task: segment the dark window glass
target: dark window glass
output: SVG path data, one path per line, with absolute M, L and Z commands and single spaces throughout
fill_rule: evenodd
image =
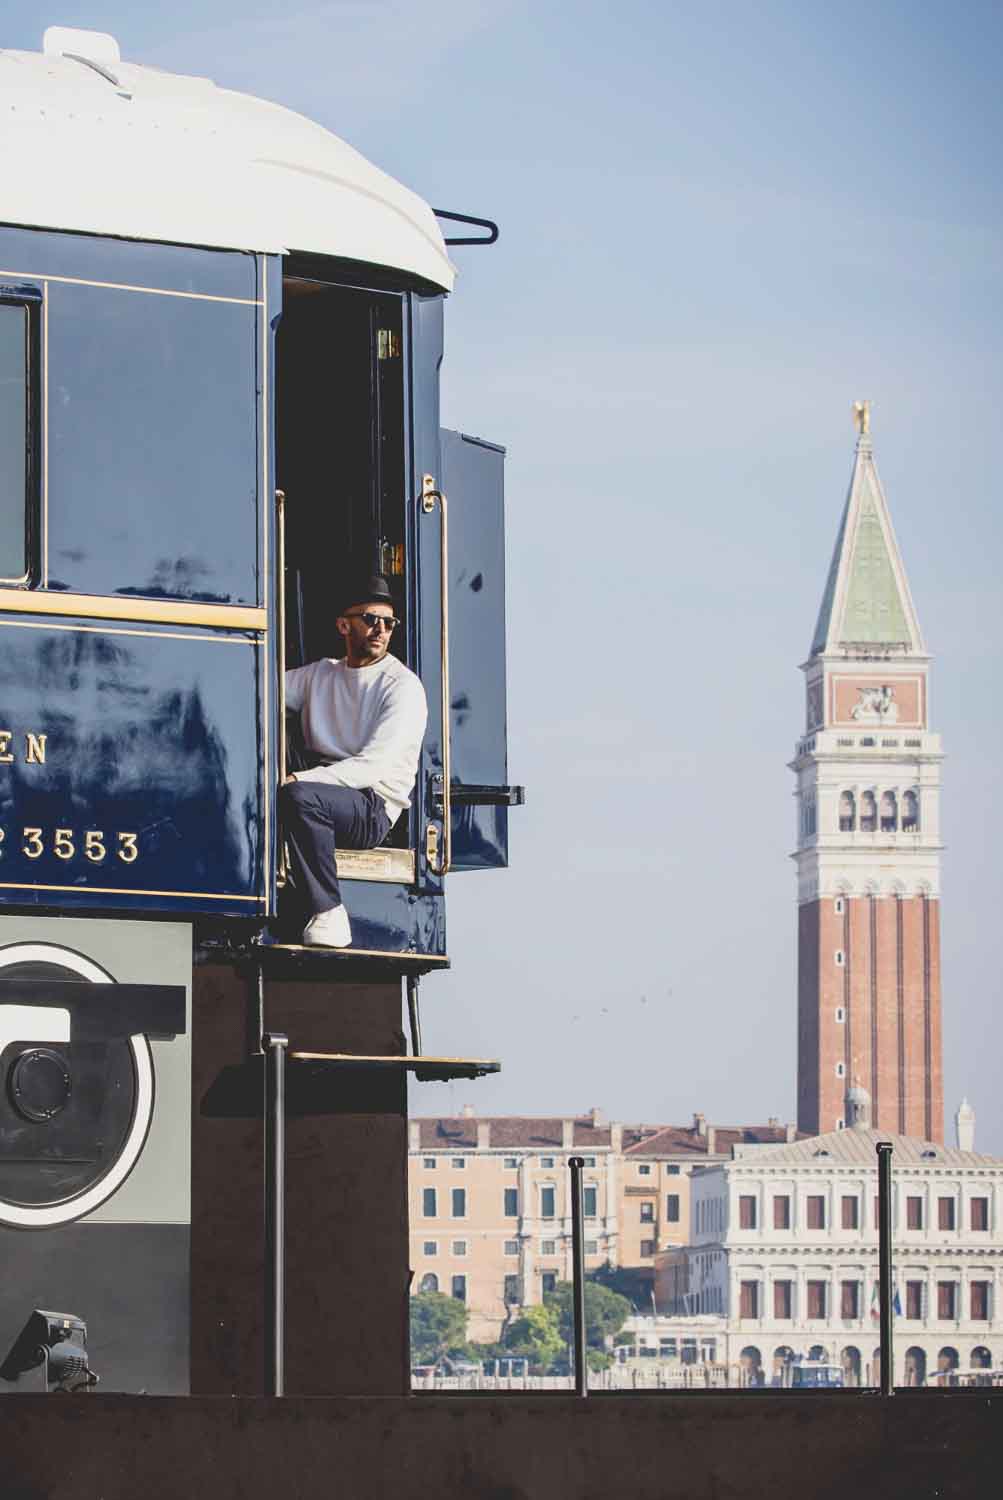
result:
M 775 1229 L 790 1229 L 791 1215 L 790 1198 L 787 1194 L 773 1197 L 773 1223 Z
M 424 1217 L 435 1217 L 437 1212 L 436 1203 L 436 1190 L 433 1188 L 424 1188 L 422 1196 L 422 1212 Z
M 971 1200 L 970 1208 L 971 1230 L 976 1231 L 988 1231 L 988 1199 L 984 1197 L 978 1197 Z
M 655 1206 L 653 1202 L 642 1202 L 640 1205 L 640 1223 L 653 1223 L 655 1218 Z
M 506 1305 L 514 1305 L 518 1304 L 520 1300 L 519 1283 L 519 1276 L 514 1274 L 505 1275 L 504 1282 L 504 1300 Z
M 544 1272 L 542 1275 L 542 1292 L 546 1294 L 555 1293 L 557 1284 L 557 1272 Z
M 953 1230 L 955 1226 L 955 1201 L 953 1197 L 939 1197 L 938 1202 L 938 1229 L 943 1230 Z
M 518 1203 L 518 1189 L 514 1188 L 506 1188 L 504 1191 L 504 1215 L 507 1217 L 517 1217 L 519 1212 Z
M 740 1227 L 746 1229 L 754 1229 L 756 1225 L 756 1199 L 754 1195 L 740 1195 L 739 1203 L 740 1213 Z
M 907 1228 L 911 1230 L 921 1230 L 923 1226 L 923 1199 L 918 1196 L 908 1196 L 907 1201 Z
M 916 1320 L 921 1319 L 922 1315 L 923 1289 L 923 1283 L 919 1281 L 907 1281 L 906 1286 L 906 1318 Z
M 780 1319 L 790 1319 L 792 1315 L 792 1282 L 788 1281 L 778 1281 L 774 1283 L 774 1317 Z
M 989 1316 L 989 1283 L 985 1281 L 977 1281 L 970 1284 L 970 1317 L 975 1320 L 987 1320 Z
M 28 310 L 22 305 L 0 303 L 0 579 L 7 581 L 22 580 L 27 571 L 26 530 L 29 467 L 28 454 Z
M 555 1189 L 551 1186 L 544 1186 L 540 1192 L 540 1209 L 541 1217 L 547 1219 L 555 1217 Z
M 640 1255 L 645 1258 L 654 1256 L 656 1247 L 656 1242 L 652 1239 L 640 1240 Z
M 586 1186 L 583 1191 L 583 1210 L 585 1218 L 595 1218 L 597 1215 L 597 1190 L 595 1186 Z
M 841 1317 L 850 1321 L 858 1318 L 860 1314 L 860 1284 L 856 1281 L 842 1281 L 841 1286 Z
M 465 1302 L 467 1291 L 467 1277 L 462 1274 L 452 1275 L 451 1284 L 451 1293 L 453 1298 Z
M 826 1295 L 827 1283 L 819 1280 L 809 1280 L 806 1285 L 807 1295 L 807 1316 L 811 1319 L 822 1319 L 826 1317 Z
M 104 288 L 51 283 L 48 313 L 48 585 L 81 592 L 250 604 L 259 603 L 259 508 L 256 307 Z
M 825 1200 L 823 1195 L 808 1195 L 807 1200 L 807 1229 L 825 1229 Z
M 466 1190 L 461 1188 L 455 1188 L 451 1190 L 452 1210 L 452 1217 L 459 1218 L 466 1216 Z
M 680 1214 L 680 1202 L 679 1195 L 675 1194 L 668 1194 L 666 1200 L 666 1218 L 668 1222 L 679 1222 Z
M 859 1225 L 859 1201 L 856 1195 L 843 1195 L 841 1202 L 841 1227 L 845 1229 L 857 1229 Z

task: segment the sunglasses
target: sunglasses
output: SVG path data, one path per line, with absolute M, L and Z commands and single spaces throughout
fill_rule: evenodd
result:
M 370 612 L 358 612 L 344 616 L 349 619 L 361 619 L 369 629 L 374 629 L 378 626 L 382 626 L 390 634 L 401 622 L 394 616 L 387 617 Z

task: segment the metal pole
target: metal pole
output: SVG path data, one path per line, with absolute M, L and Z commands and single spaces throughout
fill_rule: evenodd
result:
M 588 1382 L 584 1282 L 584 1218 L 582 1174 L 585 1163 L 583 1156 L 571 1156 L 568 1163 L 571 1176 L 572 1261 L 573 1269 L 573 1325 L 575 1392 L 580 1397 L 588 1396 Z
M 878 1159 L 879 1299 L 880 1329 L 880 1385 L 881 1395 L 893 1395 L 893 1330 L 891 1161 L 893 1146 L 891 1142 L 877 1142 L 876 1147 Z
M 285 1292 L 285 1068 L 288 1038 L 284 1033 L 269 1033 L 262 1038 L 266 1076 L 266 1109 L 265 1113 L 266 1151 L 265 1231 L 266 1239 L 266 1394 L 284 1396 Z
M 412 1054 L 420 1057 L 422 1050 L 419 998 L 419 978 L 415 975 L 407 975 L 406 984 Z

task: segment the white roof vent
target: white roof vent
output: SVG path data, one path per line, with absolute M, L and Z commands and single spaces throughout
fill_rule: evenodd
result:
M 120 47 L 116 39 L 109 34 L 96 31 L 56 26 L 50 26 L 44 32 L 42 50 L 44 55 L 57 57 L 67 55 L 75 55 L 96 63 L 115 64 L 121 61 Z

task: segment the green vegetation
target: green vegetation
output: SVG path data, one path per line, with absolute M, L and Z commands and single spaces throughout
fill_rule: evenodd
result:
M 410 1326 L 411 1360 L 413 1365 L 433 1364 L 443 1357 L 453 1352 L 461 1352 L 465 1350 L 468 1313 L 466 1305 L 459 1300 L 439 1292 L 422 1292 L 410 1298 Z

